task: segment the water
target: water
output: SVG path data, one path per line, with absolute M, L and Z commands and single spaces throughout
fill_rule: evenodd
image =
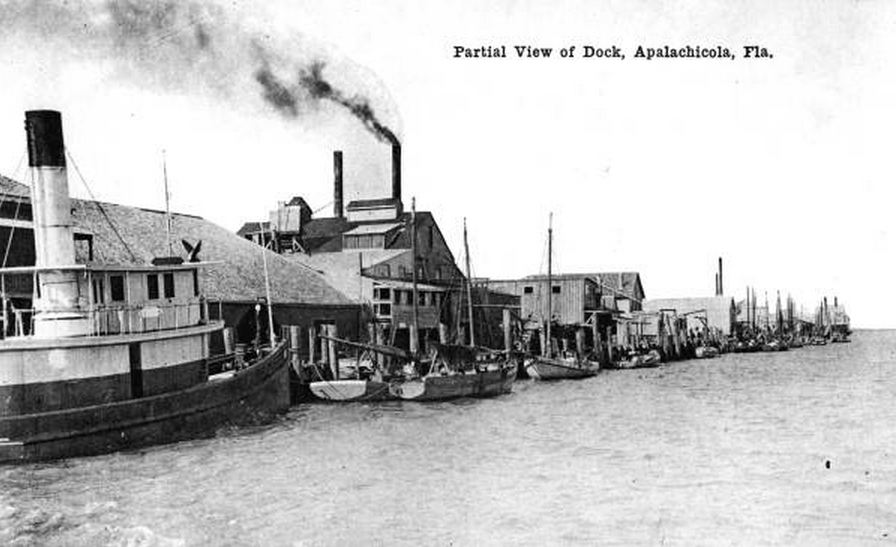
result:
M 493 399 L 430 404 L 303 405 L 269 427 L 222 432 L 216 438 L 133 452 L 44 464 L 0 468 L 0 545 L 301 545 L 646 544 L 650 545 L 741 544 L 878 544 L 896 539 L 896 376 L 896 331 L 857 332 L 852 343 L 766 354 L 728 355 L 713 360 L 681 362 L 642 371 L 609 371 L 591 379 L 556 383 L 517 382 L 512 395 Z

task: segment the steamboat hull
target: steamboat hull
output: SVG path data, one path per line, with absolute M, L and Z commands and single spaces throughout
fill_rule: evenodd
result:
M 427 376 L 421 379 L 395 383 L 390 388 L 391 393 L 397 398 L 405 400 L 422 401 L 444 400 L 467 397 L 491 397 L 510 393 L 517 374 L 516 364 L 501 367 L 495 370 L 488 370 L 471 374 L 456 374 L 441 376 L 435 375 Z
M 77 408 L 0 418 L 0 463 L 23 462 L 92 455 L 210 436 L 222 427 L 263 423 L 289 408 L 288 361 L 284 344 L 249 367 L 226 378 L 216 379 L 181 390 L 130 400 Z
M 594 376 L 599 372 L 599 365 L 589 363 L 584 365 L 570 364 L 554 359 L 540 358 L 530 359 L 526 364 L 526 369 L 530 377 L 537 380 L 579 379 Z

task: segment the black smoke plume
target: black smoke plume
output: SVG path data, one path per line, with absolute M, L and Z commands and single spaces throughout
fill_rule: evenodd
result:
M 323 78 L 322 51 L 300 35 L 292 36 L 288 45 L 272 39 L 264 29 L 249 29 L 222 4 L 192 0 L 66 0 L 0 0 L 0 44 L 11 57 L 16 56 L 16 50 L 27 52 L 31 49 L 48 58 L 47 64 L 92 61 L 112 66 L 111 77 L 138 86 L 216 98 L 242 107 L 248 103 L 247 94 L 254 95 L 275 112 L 290 119 L 298 119 L 322 100 L 328 100 L 346 109 L 380 140 L 397 145 L 398 138 L 375 114 L 369 100 L 361 95 L 345 93 Z M 340 62 L 339 80 L 351 80 L 359 74 L 357 68 Z M 54 70 L 59 67 L 44 65 L 43 70 Z

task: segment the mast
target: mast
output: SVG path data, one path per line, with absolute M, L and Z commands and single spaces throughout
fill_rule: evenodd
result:
M 171 225 L 170 202 L 170 196 L 168 183 L 166 159 L 166 153 L 164 149 L 162 150 L 163 168 L 163 173 L 165 197 L 166 227 L 166 238 L 168 250 L 168 256 L 173 256 L 171 238 Z
M 264 274 L 266 298 L 267 302 L 267 309 L 269 324 L 269 338 L 271 345 L 272 350 L 276 344 L 276 337 L 274 332 L 273 323 L 272 305 L 271 298 L 269 272 L 266 254 L 266 247 L 262 245 L 262 253 Z M 264 234 L 263 226 L 261 222 L 259 222 L 259 231 Z M 273 245 L 273 232 L 272 234 L 272 247 Z
M 468 312 L 470 328 L 470 347 L 475 347 L 475 337 L 474 318 L 472 298 L 472 282 L 469 251 L 466 219 L 464 216 L 464 241 L 467 287 Z
M 549 215 L 548 242 L 547 295 L 547 312 L 545 336 L 546 343 L 545 354 L 548 357 L 552 357 L 551 323 L 552 309 L 552 211 Z
M 416 220 L 415 197 L 412 197 L 411 206 L 411 241 L 412 263 L 412 298 L 413 320 L 413 332 L 410 333 L 409 348 L 412 353 L 416 354 L 418 350 L 418 334 L 419 330 L 418 309 L 418 299 L 417 256 L 417 243 Z

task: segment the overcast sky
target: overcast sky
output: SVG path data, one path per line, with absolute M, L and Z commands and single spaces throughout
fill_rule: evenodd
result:
M 749 283 L 774 301 L 775 290 L 792 293 L 810 310 L 824 294 L 841 297 L 856 326 L 896 327 L 893 176 L 892 128 L 896 127 L 895 5 L 891 2 L 753 2 L 725 8 L 718 2 L 701 3 L 556 1 L 452 2 L 286 1 L 224 3 L 215 8 L 177 8 L 172 27 L 141 28 L 122 38 L 109 29 L 116 19 L 96 5 L 48 11 L 56 2 L 0 2 L 3 62 L 0 67 L 0 173 L 12 176 L 24 152 L 23 111 L 34 107 L 62 110 L 68 147 L 98 200 L 163 209 L 161 150 L 166 149 L 173 210 L 197 214 L 234 231 L 245 221 L 264 219 L 277 202 L 301 194 L 323 216 L 332 212 L 332 149 L 344 149 L 347 197 L 389 194 L 389 149 L 357 120 L 331 102 L 299 97 L 293 113 L 264 102 L 255 74 L 264 62 L 286 84 L 315 59 L 327 62 L 322 75 L 349 98 L 367 96 L 375 114 L 403 140 L 405 206 L 416 195 L 419 210 L 432 210 L 459 259 L 463 216 L 468 218 L 474 275 L 504 278 L 542 272 L 548 213 L 554 211 L 556 272 L 639 270 L 648 297 L 712 295 L 717 256 L 725 257 L 725 292 L 740 299 Z M 550 59 L 454 59 L 454 46 L 504 45 L 554 47 Z M 635 48 L 664 46 L 727 46 L 738 59 L 634 60 Z M 581 58 L 584 45 L 621 47 L 625 61 Z M 766 47 L 775 57 L 761 60 L 739 58 L 749 43 Z M 89 197 L 74 172 L 69 177 L 74 196 Z M 559 59 L 559 48 L 576 45 L 575 58 Z M 204 46 L 194 51 L 191 36 Z

